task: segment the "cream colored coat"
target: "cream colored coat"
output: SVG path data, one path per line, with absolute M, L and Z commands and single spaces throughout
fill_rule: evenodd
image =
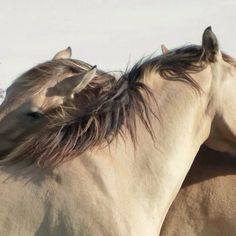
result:
M 197 236 L 209 236 L 236 235 L 236 226 L 235 222 L 236 210 L 236 189 L 235 185 L 236 181 L 236 160 L 233 156 L 213 151 L 205 146 L 202 147 L 195 160 L 186 178 L 180 191 L 168 212 L 161 230 L 161 235 L 166 236 L 182 235 Z
M 72 161 L 66 163 L 54 169 L 39 170 L 34 167 L 13 166 L 7 167 L 3 166 L 0 170 L 0 235 L 16 236 L 20 235 L 29 236 L 33 235 L 40 236 L 51 235 L 62 236 L 121 236 L 125 235 L 134 236 L 140 235 L 155 236 L 159 234 L 162 223 L 172 202 L 177 194 L 186 175 L 200 147 L 207 139 L 212 147 L 221 149 L 236 153 L 232 143 L 236 143 L 236 122 L 235 118 L 236 104 L 232 103 L 227 109 L 221 105 L 232 100 L 236 86 L 236 68 L 223 60 L 216 44 L 215 37 L 210 28 L 203 33 L 203 47 L 209 60 L 214 57 L 214 63 L 209 63 L 204 71 L 192 75 L 203 91 L 200 95 L 189 85 L 180 81 L 171 81 L 165 80 L 156 72 L 152 71 L 144 74 L 143 80 L 152 90 L 158 102 L 158 109 L 155 103 L 151 104 L 152 108 L 160 115 L 160 121 L 153 116 L 151 121 L 156 139 L 154 143 L 143 124 L 137 124 L 137 146 L 135 150 L 132 142 L 127 134 L 125 141 L 119 137 L 108 147 L 98 147 L 85 152 Z M 13 108 L 11 119 L 4 114 L 0 123 L 0 153 L 15 148 L 7 157 L 11 158 L 16 149 L 14 139 L 18 137 L 19 131 L 13 128 L 16 121 L 13 117 L 14 112 L 27 112 L 23 109 L 30 109 L 31 112 L 37 108 L 45 108 L 44 113 L 52 105 L 57 106 L 69 97 L 46 97 L 47 91 L 51 86 L 57 86 L 58 81 L 49 80 L 37 94 L 26 94 L 22 91 L 25 97 L 19 101 L 17 105 L 19 109 Z M 227 133 L 218 132 L 224 123 L 228 128 Z M 23 106 L 30 99 L 33 107 Z M 22 127 L 21 134 L 25 133 Z M 231 138 L 225 140 L 226 136 Z

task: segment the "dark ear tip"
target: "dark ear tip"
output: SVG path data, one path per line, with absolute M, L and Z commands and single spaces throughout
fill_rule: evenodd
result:
M 219 48 L 218 41 L 216 36 L 213 32 L 211 26 L 210 26 L 205 29 L 205 30 L 202 37 L 202 46 L 205 52 L 206 58 L 209 60 L 207 61 L 214 62 L 216 59 L 216 55 L 219 50 Z
M 70 57 L 72 53 L 72 50 L 70 46 L 68 46 L 67 49 L 69 51 Z
M 210 26 L 208 26 L 204 31 L 203 35 L 213 34 L 212 27 Z

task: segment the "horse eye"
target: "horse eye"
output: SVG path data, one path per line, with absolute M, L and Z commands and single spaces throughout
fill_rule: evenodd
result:
M 43 117 L 43 114 L 39 112 L 30 112 L 26 114 L 27 116 L 33 118 L 34 119 L 38 119 Z

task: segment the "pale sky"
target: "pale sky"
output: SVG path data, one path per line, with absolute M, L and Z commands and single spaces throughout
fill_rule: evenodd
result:
M 219 40 L 222 49 L 236 58 L 236 32 L 234 28 L 236 5 L 236 0 L 200 0 L 196 1 L 186 0 L 181 1 L 157 0 L 69 0 L 23 0 L 19 1 L 13 0 L 4 1 L 0 0 L 0 27 L 1 31 L 0 58 L 0 87 L 6 88 L 16 77 L 33 66 L 49 59 L 59 50 L 71 45 L 73 52 L 73 57 L 97 66 L 104 70 L 124 70 L 128 64 L 131 65 L 143 56 L 153 53 L 160 54 L 160 46 L 163 42 L 167 47 L 172 48 L 191 43 L 200 44 L 203 31 L 207 26 L 211 25 Z

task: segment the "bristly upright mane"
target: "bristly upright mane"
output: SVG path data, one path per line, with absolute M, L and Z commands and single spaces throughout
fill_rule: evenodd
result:
M 111 143 L 118 134 L 124 135 L 126 129 L 135 144 L 136 138 L 136 123 L 139 118 L 152 137 L 154 136 L 150 120 L 150 115 L 155 113 L 151 110 L 150 100 L 154 98 L 151 90 L 146 86 L 142 80 L 143 76 L 146 71 L 157 71 L 164 79 L 171 80 L 178 80 L 186 82 L 198 89 L 198 85 L 192 78 L 190 74 L 199 72 L 205 68 L 206 64 L 202 48 L 198 46 L 189 46 L 173 50 L 166 54 L 140 61 L 129 71 L 125 73 L 117 80 L 111 75 L 99 71 L 95 79 L 83 90 L 71 100 L 59 107 L 47 112 L 46 116 L 48 123 L 44 129 L 28 137 L 11 153 L 0 163 L 4 165 L 25 161 L 30 164 L 35 164 L 41 167 L 53 166 L 76 157 L 92 147 Z M 62 76 L 69 72 L 78 73 L 86 71 L 92 67 L 90 65 L 77 60 L 67 59 L 61 59 L 43 63 L 28 71 L 19 79 L 15 82 L 32 89 L 37 90 L 42 83 L 58 76 Z M 223 54 L 224 58 L 232 63 L 231 58 Z
M 161 77 L 167 80 L 174 80 L 186 82 L 196 89 L 199 89 L 199 86 L 190 75 L 191 74 L 197 73 L 203 70 L 206 66 L 204 58 L 203 51 L 201 47 L 196 45 L 192 45 L 188 46 L 170 50 L 168 53 L 154 57 L 150 57 L 146 59 L 142 59 L 136 64 L 134 66 L 128 74 L 126 75 L 130 78 L 135 78 L 143 75 L 145 71 L 149 70 L 150 71 L 155 71 L 159 73 Z

